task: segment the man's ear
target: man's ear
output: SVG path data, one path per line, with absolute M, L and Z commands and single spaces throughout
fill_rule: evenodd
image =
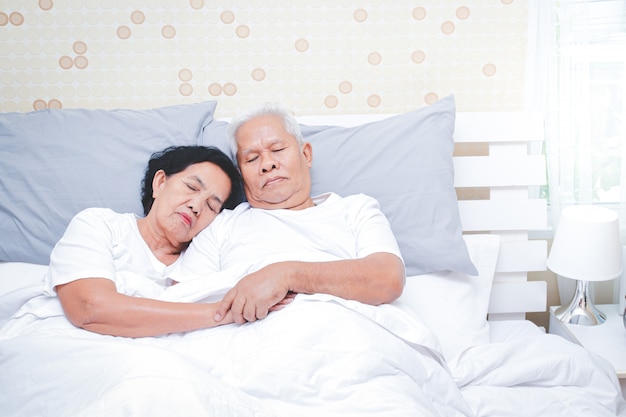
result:
M 152 197 L 155 198 L 157 197 L 164 185 L 167 177 L 164 171 L 165 170 L 158 170 L 155 174 L 152 181 L 153 194 Z
M 312 167 L 313 153 L 312 145 L 308 142 L 305 142 L 302 147 L 302 151 L 304 156 L 307 161 L 307 165 L 310 169 Z

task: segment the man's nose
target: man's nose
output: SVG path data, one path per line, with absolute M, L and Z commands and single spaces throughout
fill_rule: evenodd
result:
M 264 174 L 265 173 L 277 168 L 278 166 L 277 162 L 272 158 L 268 156 L 262 157 L 261 170 Z

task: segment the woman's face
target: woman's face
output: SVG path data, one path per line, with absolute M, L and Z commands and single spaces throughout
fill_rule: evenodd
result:
M 148 216 L 153 218 L 160 233 L 174 246 L 189 242 L 203 229 L 210 224 L 219 213 L 231 190 L 231 182 L 228 176 L 215 164 L 208 162 L 202 162 L 191 165 L 184 170 L 168 177 L 162 170 L 157 171 L 153 180 L 153 191 L 154 202 Z

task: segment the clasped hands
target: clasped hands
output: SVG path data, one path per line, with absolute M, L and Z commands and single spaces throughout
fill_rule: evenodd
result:
M 289 264 L 284 262 L 279 262 L 264 267 L 244 277 L 232 288 L 227 292 L 219 303 L 214 319 L 217 323 L 222 320 L 230 310 L 235 323 L 242 324 L 248 322 L 253 322 L 259 319 L 264 319 L 270 312 L 280 310 L 293 301 L 296 293 L 291 291 L 288 284 Z

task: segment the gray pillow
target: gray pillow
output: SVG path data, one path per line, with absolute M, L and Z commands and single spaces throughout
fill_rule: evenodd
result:
M 453 96 L 448 96 L 427 107 L 379 121 L 349 128 L 339 127 L 302 126 L 303 134 L 313 147 L 312 190 L 313 195 L 331 191 L 344 196 L 357 193 L 364 193 L 377 199 L 389 221 L 399 244 L 406 266 L 408 276 L 448 270 L 477 276 L 477 271 L 471 260 L 463 238 L 454 183 L 453 156 L 453 134 L 455 122 L 455 102 Z
M 87 207 L 108 207 L 120 212 L 144 213 L 140 201 L 141 182 L 150 154 L 172 145 L 195 145 L 199 143 L 204 129 L 212 120 L 216 104 L 215 100 L 202 103 L 171 106 L 147 110 L 95 110 L 77 109 L 45 110 L 26 113 L 0 113 L 0 228 L 2 235 L 0 242 L 0 260 L 48 264 L 51 248 L 61 236 L 73 214 Z

